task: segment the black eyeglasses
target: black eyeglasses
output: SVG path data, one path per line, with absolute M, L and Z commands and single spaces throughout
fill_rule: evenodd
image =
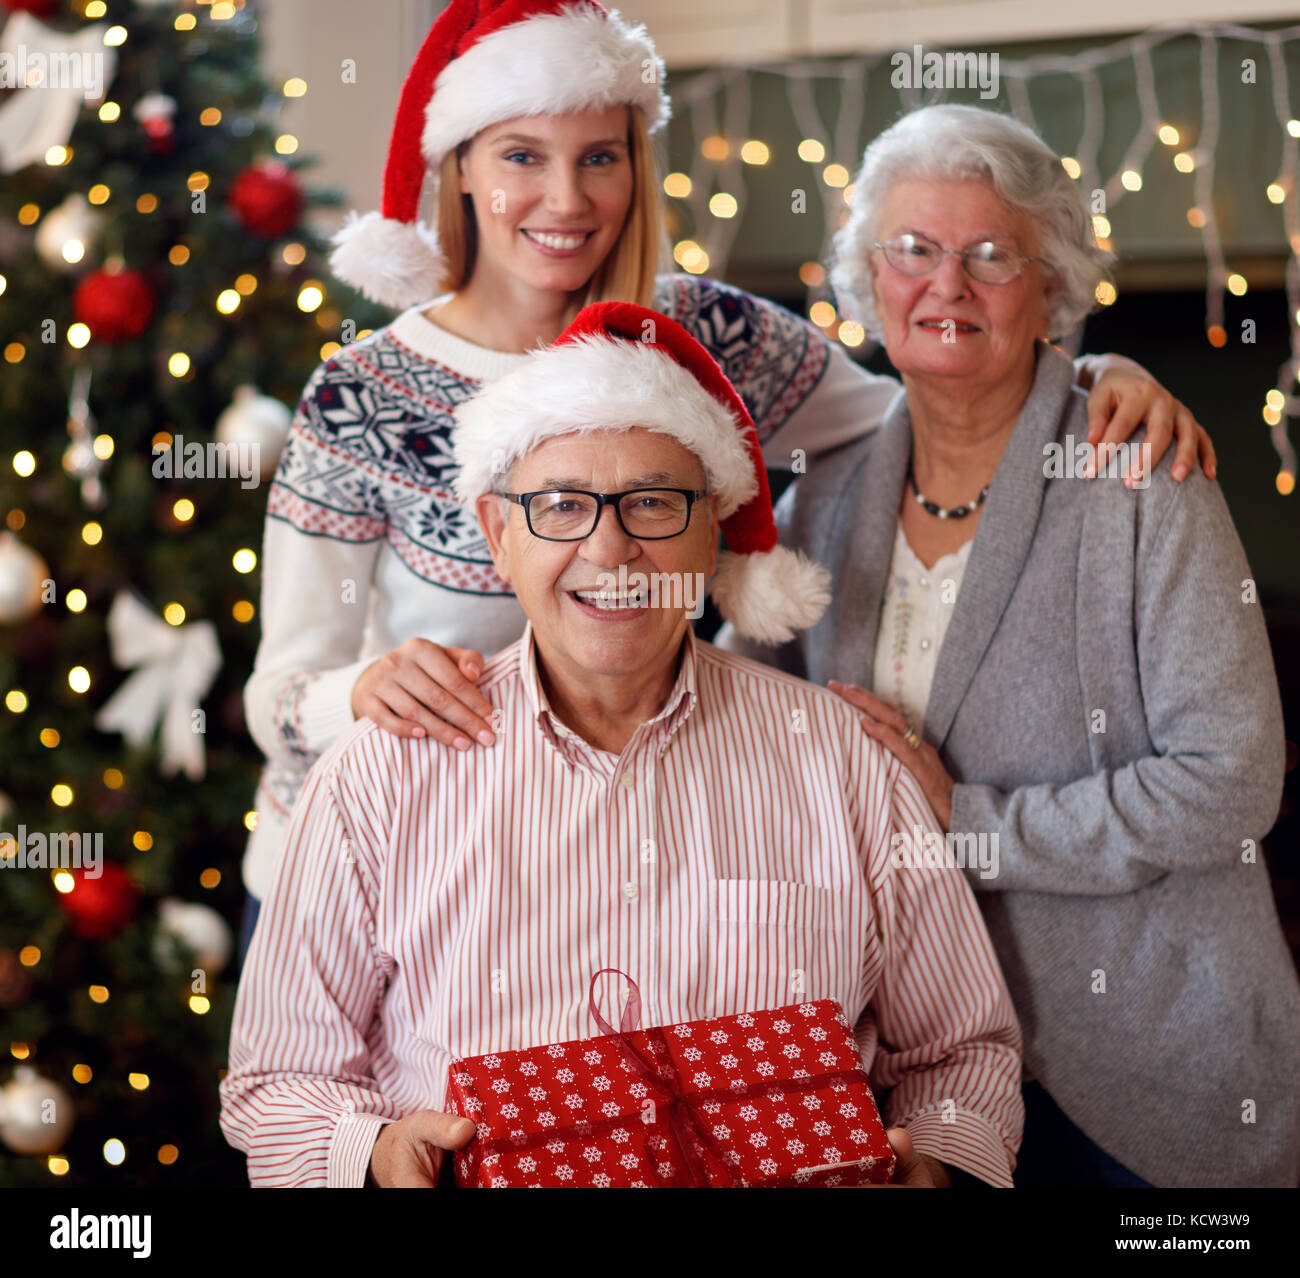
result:
M 703 491 L 669 488 L 642 488 L 616 493 L 600 493 L 582 490 L 540 490 L 524 493 L 503 493 L 499 495 L 523 507 L 530 533 L 538 538 L 553 541 L 575 541 L 585 539 L 595 531 L 604 506 L 613 505 L 621 528 L 628 536 L 638 540 L 659 540 L 679 536 L 688 528 L 693 503 L 708 495 Z
M 874 247 L 881 249 L 890 265 L 904 274 L 915 276 L 929 274 L 938 268 L 944 255 L 955 255 L 959 257 L 967 274 L 978 281 L 996 284 L 1008 283 L 1021 273 L 1025 262 L 1045 262 L 1042 258 L 1024 256 L 995 241 L 981 241 L 962 250 L 944 249 L 924 235 L 905 233 L 884 242 L 875 242 Z

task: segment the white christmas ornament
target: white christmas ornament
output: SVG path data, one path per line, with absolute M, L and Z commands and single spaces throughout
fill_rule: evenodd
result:
M 261 479 L 265 481 L 272 478 L 292 424 L 292 412 L 279 400 L 260 393 L 255 386 L 245 385 L 237 389 L 231 403 L 218 418 L 215 429 L 215 437 L 221 444 L 231 444 L 241 449 L 255 448 Z
M 64 1146 L 73 1126 L 74 1110 L 72 1099 L 56 1083 L 40 1076 L 31 1066 L 19 1066 L 15 1070 L 13 1079 L 0 1091 L 0 1139 L 13 1153 L 42 1155 L 54 1153 Z
M 125 590 L 117 595 L 106 619 L 112 659 L 119 668 L 139 667 L 101 708 L 95 718 L 96 727 L 103 732 L 121 732 L 133 747 L 147 743 L 161 722 L 161 773 L 170 776 L 181 768 L 191 780 L 201 780 L 205 771 L 203 718 L 199 706 L 221 667 L 222 659 L 215 628 L 209 620 L 174 627 L 159 618 Z
M 0 173 L 12 173 L 44 158 L 51 147 L 67 145 L 78 115 L 86 102 L 102 100 L 112 82 L 117 66 L 117 49 L 103 45 L 107 24 L 85 25 L 68 34 L 46 26 L 28 12 L 12 14 L 0 35 L 0 89 L 16 90 L 0 104 Z
M 232 947 L 231 931 L 223 917 L 209 906 L 168 898 L 159 905 L 159 931 L 155 939 L 154 956 L 160 967 L 168 964 L 170 949 L 167 938 L 172 936 L 195 954 L 194 965 L 204 971 L 209 978 L 216 976 L 229 961 Z
M 43 559 L 10 532 L 0 532 L 0 624 L 16 624 L 26 620 L 41 609 L 43 582 L 49 578 L 49 569 Z
M 177 106 L 176 100 L 169 95 L 160 93 L 153 93 L 141 97 L 133 108 L 133 115 L 140 123 L 145 125 L 158 121 L 169 121 L 174 117 Z
M 96 246 L 104 216 L 91 208 L 83 195 L 73 193 L 43 218 L 36 230 L 35 243 L 38 254 L 47 266 L 57 271 L 70 272 L 79 269 L 86 257 Z

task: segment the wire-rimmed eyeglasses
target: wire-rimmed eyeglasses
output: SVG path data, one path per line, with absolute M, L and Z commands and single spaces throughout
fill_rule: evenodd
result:
M 875 242 L 874 247 L 880 249 L 891 266 L 909 276 L 926 275 L 937 269 L 945 255 L 959 256 L 967 274 L 977 281 L 995 284 L 1008 283 L 1019 275 L 1027 262 L 1045 263 L 1045 259 L 1018 254 L 1007 246 L 991 240 L 984 240 L 961 249 L 944 249 L 926 236 L 915 233 L 903 233 L 884 242 Z
M 529 531 L 537 538 L 554 541 L 578 541 L 589 537 L 595 530 L 604 507 L 611 504 L 624 534 L 638 540 L 659 540 L 680 536 L 688 528 L 693 503 L 708 495 L 706 491 L 656 487 L 635 489 L 614 493 L 600 493 L 584 490 L 540 490 L 524 493 L 500 493 L 508 500 L 523 507 Z

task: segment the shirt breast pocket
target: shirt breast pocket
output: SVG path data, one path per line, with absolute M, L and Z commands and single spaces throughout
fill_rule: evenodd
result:
M 840 891 L 792 881 L 745 879 L 710 880 L 705 925 L 709 934 L 710 976 L 719 1011 L 736 1013 L 837 996 L 845 978 L 845 897 Z

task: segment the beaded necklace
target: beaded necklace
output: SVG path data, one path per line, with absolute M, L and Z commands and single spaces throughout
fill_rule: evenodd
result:
M 907 479 L 913 490 L 915 500 L 931 515 L 941 519 L 957 519 L 965 517 L 977 509 L 984 501 L 989 491 L 990 485 L 986 484 L 972 502 L 949 509 L 944 508 L 926 498 L 920 491 L 916 483 L 910 461 Z

